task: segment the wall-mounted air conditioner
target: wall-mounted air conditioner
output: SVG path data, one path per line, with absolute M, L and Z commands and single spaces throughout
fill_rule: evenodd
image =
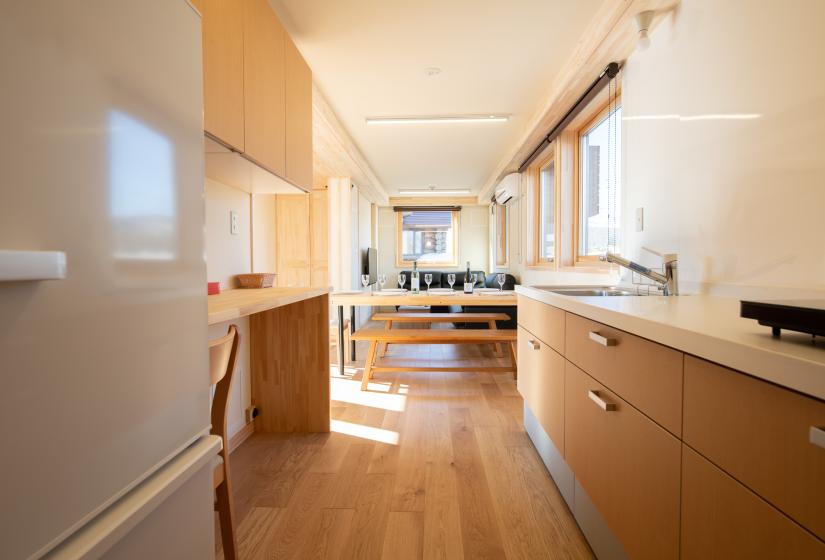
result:
M 505 176 L 496 187 L 494 197 L 495 204 L 502 205 L 506 205 L 513 202 L 518 199 L 519 195 L 520 173 L 512 173 Z

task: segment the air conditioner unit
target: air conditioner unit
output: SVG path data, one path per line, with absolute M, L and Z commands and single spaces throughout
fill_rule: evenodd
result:
M 502 205 L 506 205 L 518 199 L 519 195 L 520 173 L 512 173 L 505 176 L 496 187 L 494 197 L 495 204 Z

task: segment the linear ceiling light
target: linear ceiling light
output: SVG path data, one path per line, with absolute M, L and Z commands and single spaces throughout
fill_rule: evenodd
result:
M 430 124 L 453 123 L 476 123 L 505 122 L 509 120 L 509 115 L 492 115 L 464 115 L 442 116 L 406 117 L 366 117 L 366 123 L 370 125 L 389 124 Z
M 429 190 L 421 189 L 400 189 L 398 193 L 408 196 L 428 196 L 451 195 L 467 195 L 471 193 L 470 189 Z

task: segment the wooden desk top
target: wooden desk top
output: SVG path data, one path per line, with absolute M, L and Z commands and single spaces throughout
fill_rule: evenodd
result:
M 517 306 L 517 300 L 514 291 L 506 291 L 501 295 L 481 295 L 477 292 L 468 295 L 458 291 L 453 295 L 441 295 L 434 293 L 429 295 L 424 292 L 419 294 L 389 295 L 382 295 L 376 292 L 365 292 L 360 293 L 338 292 L 330 294 L 332 305 L 353 306 L 363 305 L 374 306 L 393 306 L 402 305 L 423 306 L 430 305 L 447 306 L 451 305 L 474 306 Z
M 231 320 L 327 294 L 331 291 L 327 286 L 322 288 L 273 288 L 251 289 L 236 289 L 228 290 L 216 295 L 208 295 L 208 324 L 211 325 Z

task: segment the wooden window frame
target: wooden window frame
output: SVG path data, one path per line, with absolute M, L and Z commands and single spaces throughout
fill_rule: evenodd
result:
M 492 259 L 492 270 L 503 271 L 509 270 L 510 256 L 510 241 L 509 237 L 510 221 L 510 210 L 508 206 L 495 204 L 493 207 L 492 248 L 493 246 Z M 499 264 L 499 212 L 503 212 L 504 219 L 503 228 L 501 235 L 503 243 L 504 257 L 503 263 Z
M 556 269 L 558 265 L 560 249 L 560 205 L 561 201 L 560 185 L 559 160 L 557 156 L 558 142 L 554 142 L 547 149 L 545 155 L 538 159 L 536 163 L 529 168 L 531 199 L 532 206 L 531 211 L 532 228 L 531 243 L 531 261 L 528 267 L 544 269 Z M 554 210 L 554 255 L 549 258 L 541 256 L 540 236 L 541 228 L 541 170 L 550 163 L 554 165 L 553 184 Z
M 613 105 L 617 108 L 622 106 L 621 97 L 621 88 L 616 93 L 616 98 L 603 101 L 592 114 L 580 125 L 575 128 L 574 168 L 573 169 L 574 177 L 573 194 L 574 198 L 573 215 L 573 260 L 576 265 L 605 266 L 598 255 L 580 255 L 581 197 L 581 165 L 582 157 L 581 151 L 582 137 L 585 135 L 610 114 L 610 110 Z
M 422 263 L 428 266 L 451 267 L 457 267 L 460 260 L 459 256 L 460 216 L 460 210 L 454 210 L 451 212 L 452 222 L 452 246 L 453 261 L 433 262 Z M 402 233 L 403 228 L 402 219 L 403 212 L 399 211 L 396 214 L 396 256 L 395 260 L 397 268 L 412 267 L 414 261 L 405 261 L 401 258 L 403 254 L 402 247 L 403 240 Z

